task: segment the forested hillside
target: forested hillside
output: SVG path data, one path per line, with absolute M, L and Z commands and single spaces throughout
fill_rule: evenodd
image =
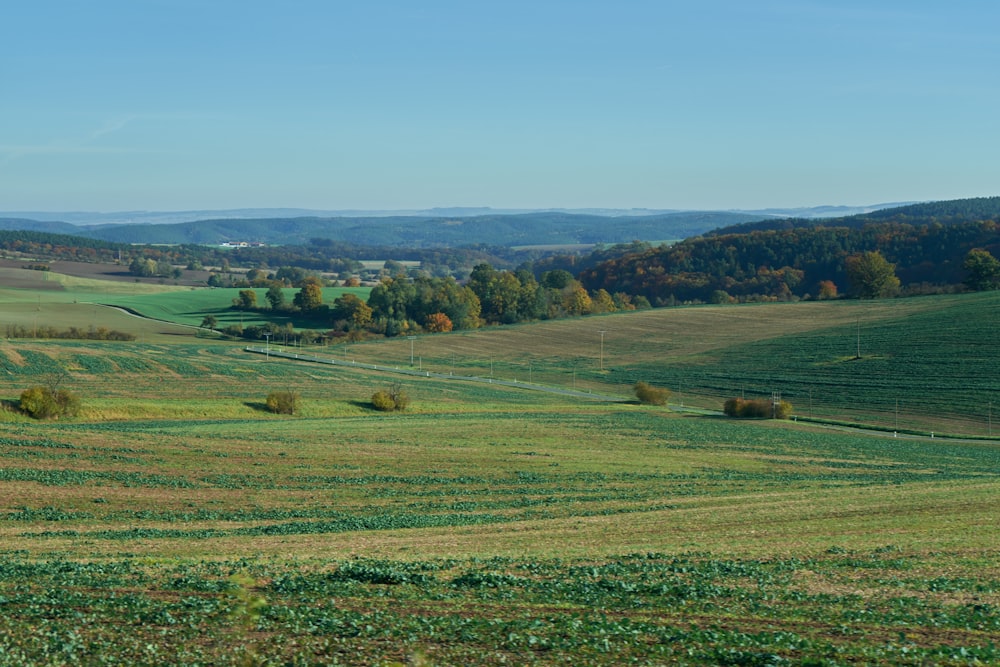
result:
M 695 301 L 763 300 L 816 296 L 820 291 L 822 282 L 828 281 L 842 292 L 849 286 L 845 268 L 847 257 L 877 250 L 892 264 L 905 292 L 918 293 L 958 288 L 967 277 L 963 264 L 970 250 L 980 248 L 997 257 L 1000 253 L 1000 198 L 904 207 L 825 223 L 809 221 L 780 221 L 770 225 L 748 225 L 754 228 L 740 233 L 722 233 L 689 239 L 669 247 L 659 247 L 613 259 L 581 272 L 579 277 L 584 287 L 645 296 L 655 305 Z M 777 229 L 756 229 L 760 226 L 771 226 Z
M 760 231 L 801 228 L 834 227 L 860 228 L 868 224 L 891 222 L 913 225 L 961 224 L 976 221 L 1000 221 L 1000 197 L 983 197 L 965 199 L 922 203 L 882 209 L 866 213 L 842 217 L 821 219 L 789 218 L 753 221 L 720 228 L 708 234 L 713 236 Z

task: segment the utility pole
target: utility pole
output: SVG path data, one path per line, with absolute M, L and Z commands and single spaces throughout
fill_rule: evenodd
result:
M 412 367 L 414 364 L 414 346 L 415 336 L 407 336 L 407 338 L 410 342 L 410 366 Z
M 269 333 L 264 333 L 264 334 L 266 341 L 266 360 L 269 360 L 269 342 L 270 336 L 273 334 Z
M 603 363 L 604 340 L 606 332 L 606 330 L 600 330 L 599 333 L 601 338 L 600 345 L 600 369 L 602 372 L 604 368 Z
M 857 342 L 856 355 L 856 359 L 861 359 L 860 344 L 860 317 L 858 317 L 857 324 L 857 336 L 856 338 Z

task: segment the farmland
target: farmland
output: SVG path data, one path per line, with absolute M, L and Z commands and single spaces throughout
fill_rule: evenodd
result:
M 984 420 L 962 415 L 992 400 L 998 298 L 975 295 L 894 301 L 664 310 L 311 350 L 338 358 L 408 369 L 411 361 L 439 378 L 267 358 L 187 329 L 99 310 L 100 325 L 151 328 L 136 342 L 0 341 L 3 400 L 64 370 L 64 385 L 83 398 L 83 412 L 74 420 L 37 423 L 6 409 L 0 418 L 0 664 L 669 664 L 987 664 L 1000 662 L 1000 528 L 996 520 L 1000 451 Z M 489 383 L 490 378 L 576 388 L 623 398 L 636 378 L 674 388 L 673 406 L 718 408 L 720 396 L 781 391 L 805 418 L 796 422 L 744 422 L 635 404 L 591 401 Z M 41 318 L 100 309 L 65 291 L 5 291 L 3 317 Z M 834 430 L 804 419 L 857 416 L 838 394 L 864 392 L 868 420 L 894 427 L 896 393 L 905 394 L 900 419 L 916 433 L 934 427 L 938 438 Z M 370 394 L 398 381 L 414 401 L 404 414 L 371 411 Z M 270 415 L 262 404 L 272 389 L 293 389 L 303 396 L 300 415 Z M 209 304 L 183 301 L 183 290 L 164 293 L 164 318 L 199 318 Z M 482 376 L 477 384 L 447 378 L 450 373 Z M 140 311 L 144 294 L 124 293 Z M 943 417 L 931 414 L 937 400 L 948 409 Z M 967 433 L 964 439 L 939 437 L 942 431 Z

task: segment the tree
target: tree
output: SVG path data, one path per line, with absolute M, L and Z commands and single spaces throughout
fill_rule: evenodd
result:
M 237 298 L 233 299 L 233 306 L 238 309 L 245 310 L 252 310 L 256 308 L 257 304 L 255 291 L 251 289 L 239 291 Z
M 601 288 L 592 296 L 592 313 L 606 313 L 615 312 L 617 309 L 613 298 L 607 290 Z
M 831 280 L 823 280 L 818 285 L 818 294 L 817 298 L 821 300 L 836 299 L 838 295 L 837 286 Z
M 480 302 L 482 317 L 489 322 L 506 323 L 512 323 L 519 320 L 519 306 L 522 284 L 516 275 L 508 271 L 497 271 L 488 264 L 480 264 L 473 268 L 468 285 Z
M 269 303 L 272 310 L 281 310 L 285 303 L 285 297 L 282 288 L 278 285 L 272 285 L 268 290 L 265 297 Z
M 395 278 L 385 278 L 375 287 L 370 292 L 367 304 L 371 308 L 373 319 L 378 320 L 384 327 L 384 333 L 388 336 L 398 335 L 409 329 L 409 314 L 416 292 L 414 285 L 405 275 L 400 275 Z
M 302 281 L 300 290 L 296 294 L 293 300 L 293 304 L 300 310 L 304 312 L 309 312 L 318 309 L 322 304 L 323 298 L 321 285 L 318 279 L 314 277 L 307 277 Z
M 592 309 L 592 300 L 588 293 L 581 285 L 577 284 L 574 288 L 564 293 L 562 304 L 565 311 L 570 315 L 582 315 L 589 314 Z
M 724 290 L 716 290 L 712 292 L 710 299 L 710 303 L 715 304 L 728 304 L 732 302 L 732 298 L 729 293 Z
M 439 312 L 428 315 L 425 321 L 424 326 L 427 331 L 433 333 L 439 333 L 448 332 L 453 330 L 453 324 L 446 314 Z
M 371 322 L 373 314 L 372 308 L 370 307 L 356 295 L 348 293 L 334 299 L 334 307 L 332 313 L 334 321 L 344 321 L 350 329 L 360 329 L 366 326 Z
M 969 251 L 963 263 L 963 268 L 968 274 L 963 282 L 970 289 L 978 291 L 1000 289 L 1000 261 L 991 254 L 987 249 L 976 248 Z
M 562 290 L 572 285 L 576 282 L 572 274 L 566 270 L 560 269 L 549 271 L 542 274 L 541 279 L 541 286 L 548 289 Z
M 295 287 L 300 287 L 302 283 L 309 275 L 308 270 L 298 267 L 284 266 L 279 268 L 275 274 L 275 280 L 282 282 Z
M 200 326 L 204 328 L 208 328 L 214 330 L 218 324 L 217 319 L 214 315 L 209 314 L 204 317 L 200 325 Z
M 846 272 L 854 294 L 860 298 L 877 298 L 891 296 L 897 292 L 901 284 L 895 273 L 895 265 L 887 261 L 878 250 L 850 256 L 847 258 L 845 266 Z

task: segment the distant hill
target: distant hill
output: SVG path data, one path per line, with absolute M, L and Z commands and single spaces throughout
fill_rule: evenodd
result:
M 519 214 L 432 216 L 310 217 L 283 217 L 252 219 L 230 218 L 166 224 L 125 224 L 90 226 L 75 226 L 47 221 L 24 221 L 24 229 L 71 233 L 82 237 L 134 244 L 193 244 L 216 245 L 229 241 L 246 241 L 277 245 L 307 244 L 313 239 L 327 239 L 351 244 L 418 248 L 480 246 L 547 246 L 626 243 L 635 240 L 661 241 L 682 239 L 720 227 L 762 219 L 758 214 L 726 212 L 672 212 L 655 214 L 603 216 L 556 212 L 534 212 Z
M 17 230 L 32 231 L 72 235 L 79 235 L 81 229 L 74 225 L 68 223 L 56 221 L 44 221 L 21 218 L 8 218 L 0 217 L 0 230 Z
M 965 223 L 971 221 L 1000 220 L 1000 197 L 973 198 L 912 204 L 845 216 L 817 219 L 797 217 L 758 220 L 720 228 L 712 231 L 713 236 L 756 231 L 824 227 L 845 227 L 855 229 L 876 222 L 890 222 L 914 225 Z
M 249 208 L 214 210 L 86 212 L 0 211 L 0 217 L 47 222 L 64 222 L 77 226 L 94 227 L 106 225 L 135 224 L 173 224 L 206 220 L 242 219 L 247 220 L 309 218 L 412 218 L 429 219 L 445 217 L 463 217 L 559 213 L 608 217 L 634 217 L 680 213 L 700 213 L 691 210 L 634 208 L 630 209 L 598 208 L 574 209 L 560 208 L 538 209 L 496 209 L 489 207 L 440 207 L 428 209 L 398 210 L 331 210 L 292 208 Z M 780 217 L 818 218 L 843 216 L 897 206 L 902 204 L 880 204 L 868 206 L 821 206 L 809 208 L 774 208 L 755 210 L 730 210 L 725 212 L 749 215 L 754 219 Z

